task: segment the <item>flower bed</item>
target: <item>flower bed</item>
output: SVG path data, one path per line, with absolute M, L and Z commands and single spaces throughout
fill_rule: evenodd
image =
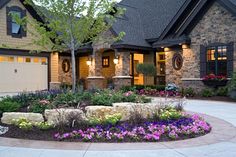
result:
M 150 142 L 184 139 L 196 137 L 208 133 L 211 129 L 210 125 L 205 122 L 202 118 L 197 115 L 188 116 L 175 120 L 171 120 L 154 122 L 146 122 L 143 124 L 138 125 L 134 125 L 127 123 L 122 123 L 118 125 L 114 126 L 110 125 L 104 125 L 106 126 L 99 125 L 92 127 L 90 127 L 84 130 L 80 129 L 81 130 L 74 130 L 71 132 L 61 133 L 63 134 L 57 133 L 54 136 L 54 138 L 60 141 L 64 141 L 70 140 L 74 141 L 95 142 L 145 142 L 143 141 Z

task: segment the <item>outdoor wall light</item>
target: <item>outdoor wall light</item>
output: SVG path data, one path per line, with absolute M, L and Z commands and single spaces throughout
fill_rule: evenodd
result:
M 115 63 L 113 64 L 118 64 L 119 62 L 119 57 L 120 56 L 116 55 L 113 61 Z
M 86 62 L 88 66 L 91 66 L 92 64 L 92 58 L 93 57 L 89 56 L 87 61 Z

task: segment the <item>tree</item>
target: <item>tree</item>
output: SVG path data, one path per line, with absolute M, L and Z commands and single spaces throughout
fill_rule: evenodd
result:
M 137 70 L 137 73 L 142 74 L 145 76 L 145 81 L 146 79 L 145 83 L 146 81 L 147 83 L 147 76 L 155 76 L 156 74 L 156 67 L 152 64 L 137 64 L 137 68 L 136 66 Z
M 75 52 L 78 48 L 90 43 L 98 39 L 99 35 L 103 32 L 107 31 L 113 24 L 117 16 L 119 16 L 123 13 L 124 9 L 118 7 L 114 1 L 110 0 L 34 0 L 36 1 L 29 0 L 25 0 L 25 3 L 32 6 L 42 18 L 42 21 L 35 21 L 31 22 L 25 19 L 19 22 L 20 24 L 25 25 L 21 23 L 26 20 L 27 24 L 32 24 L 37 32 L 40 34 L 34 42 L 34 43 L 42 47 L 49 47 L 50 51 L 55 52 L 61 52 L 68 51 L 71 53 L 72 67 L 72 91 L 75 92 L 76 88 L 76 75 L 75 56 Z M 119 40 L 124 34 L 122 31 L 114 40 Z M 17 18 L 16 21 L 20 21 Z M 33 34 L 35 32 L 29 32 Z

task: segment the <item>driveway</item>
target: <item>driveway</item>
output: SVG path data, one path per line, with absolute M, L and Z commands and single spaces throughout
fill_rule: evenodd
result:
M 205 140 L 205 144 L 197 146 L 196 143 L 189 144 L 186 140 L 181 142 L 182 146 L 176 146 L 177 142 L 161 143 L 156 143 L 150 144 L 144 143 L 136 144 L 134 149 L 132 144 L 83 144 L 77 147 L 72 150 L 68 150 L 68 145 L 64 145 L 62 144 L 54 149 L 43 149 L 44 147 L 38 143 L 34 143 L 34 145 L 37 145 L 37 149 L 29 148 L 12 147 L 0 146 L 0 157 L 63 157 L 67 156 L 80 157 L 160 157 L 225 157 L 236 157 L 236 103 L 231 103 L 210 101 L 188 100 L 185 108 L 186 110 L 205 114 L 222 119 L 215 122 L 219 124 L 218 133 L 211 138 L 219 139 L 215 143 L 211 143 Z M 225 135 L 221 134 L 221 129 L 224 130 L 224 128 L 229 129 L 224 131 L 231 137 L 229 139 L 225 138 Z M 201 142 L 204 137 L 200 137 L 202 138 L 195 139 L 195 141 Z M 231 127 L 225 127 L 226 122 Z M 27 142 L 30 144 L 30 141 Z M 222 121 L 223 123 L 219 123 Z M 1 146 L 1 140 L 0 143 Z

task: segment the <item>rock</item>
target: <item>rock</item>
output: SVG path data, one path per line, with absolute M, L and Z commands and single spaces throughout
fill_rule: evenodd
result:
M 9 129 L 10 128 L 6 127 L 0 126 L 0 135 L 2 135 L 6 133 Z
M 133 103 L 115 103 L 113 105 L 115 109 L 116 113 L 121 113 L 122 115 L 122 117 L 121 121 L 125 121 L 129 119 L 130 118 L 132 114 L 139 114 L 141 117 L 146 118 L 152 117 L 155 113 L 156 114 L 159 107 L 160 106 L 152 103 L 147 104 Z
M 117 113 L 122 115 L 121 121 L 128 121 L 132 114 L 137 113 L 141 115 L 144 118 L 152 117 L 157 111 L 159 107 L 160 106 L 152 103 L 148 104 L 130 103 L 114 103 L 112 107 L 104 106 L 89 106 L 84 109 L 88 112 L 86 112 L 86 115 L 88 119 L 91 118 L 103 118 L 107 115 L 117 114 Z
M 80 109 L 53 109 L 51 110 L 45 110 L 45 114 L 44 114 L 46 119 L 48 123 L 55 125 L 61 124 L 72 123 L 73 120 L 81 121 L 86 120 L 86 118 L 84 112 Z
M 3 113 L 3 115 L 1 119 L 1 122 L 5 124 L 13 124 L 13 119 L 17 119 L 24 118 L 28 120 L 28 121 L 32 123 L 39 122 L 44 122 L 44 119 L 42 114 L 38 113 L 28 113 L 12 112 L 7 112 Z
M 106 106 L 88 106 L 85 108 L 86 112 L 86 116 L 88 119 L 91 118 L 100 118 L 105 119 L 103 118 L 107 115 L 111 115 L 116 113 L 114 109 L 114 107 Z

